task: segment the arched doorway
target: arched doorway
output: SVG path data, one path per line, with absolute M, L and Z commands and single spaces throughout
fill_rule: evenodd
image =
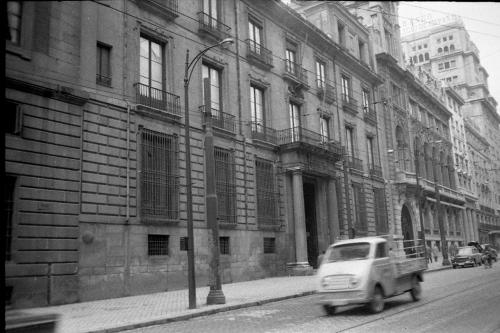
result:
M 413 244 L 414 237 L 412 221 L 411 217 L 410 212 L 406 204 L 402 206 L 401 219 L 401 223 L 403 238 L 403 242 L 405 250 L 406 255 L 411 255 L 413 252 L 411 248 L 408 248 L 414 245 Z

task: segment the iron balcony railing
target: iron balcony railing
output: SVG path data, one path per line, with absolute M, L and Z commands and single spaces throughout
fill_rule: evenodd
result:
M 206 32 L 211 34 L 219 39 L 223 39 L 229 36 L 230 27 L 208 14 L 203 12 L 198 12 L 199 30 Z
M 265 65 L 271 67 L 273 66 L 272 52 L 268 49 L 264 47 L 260 44 L 250 39 L 248 39 L 245 41 L 247 45 L 248 56 L 256 59 L 260 61 Z
M 274 144 L 277 144 L 277 132 L 275 129 L 267 127 L 257 122 L 251 122 L 251 127 L 252 139 L 255 139 Z
M 361 159 L 351 156 L 348 155 L 346 158 L 348 166 L 352 169 L 363 171 L 363 162 Z
M 136 91 L 136 100 L 137 104 L 165 111 L 169 113 L 174 114 L 180 116 L 181 114 L 180 101 L 180 97 L 176 95 L 172 94 L 160 89 L 154 88 L 150 86 L 140 83 L 134 84 Z
M 368 109 L 365 109 L 367 107 L 362 107 L 364 108 L 364 120 L 369 122 L 376 123 L 377 121 L 376 117 L 376 113 L 374 109 L 368 107 Z
M 161 16 L 169 20 L 172 20 L 179 16 L 178 7 L 178 0 L 141 0 L 136 3 L 142 8 L 149 11 Z
M 212 126 L 234 133 L 235 131 L 235 116 L 232 115 L 221 111 L 217 109 L 212 108 L 211 111 Z M 203 105 L 199 107 L 199 108 L 202 113 L 205 114 L 205 106 Z
M 382 170 L 381 166 L 377 165 L 370 164 L 369 167 L 369 171 L 371 176 L 374 176 L 382 178 Z
M 354 112 L 357 112 L 357 100 L 352 97 L 352 96 L 348 94 L 342 93 L 342 105 L 350 110 Z
M 325 101 L 329 102 L 333 102 L 335 99 L 335 89 L 333 85 L 326 83 L 322 81 L 318 81 L 316 82 L 317 88 L 317 94 L 320 99 L 325 99 Z
M 325 141 L 324 136 L 319 133 L 298 126 L 296 127 L 290 128 L 277 131 L 277 137 L 279 145 L 291 144 L 289 143 L 300 142 L 307 143 L 311 145 L 321 147 L 330 151 L 337 154 L 342 154 L 343 150 L 340 144 L 333 140 Z
M 285 74 L 287 74 L 304 84 L 307 85 L 307 71 L 298 64 L 287 59 L 284 60 L 285 64 Z

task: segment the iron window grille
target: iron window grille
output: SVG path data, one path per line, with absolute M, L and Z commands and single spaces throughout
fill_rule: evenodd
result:
M 5 261 L 9 261 L 12 257 L 12 232 L 13 216 L 14 196 L 16 177 L 7 175 L 6 178 L 6 182 L 4 185 L 4 212 L 5 234 Z
M 140 178 L 141 192 L 141 205 L 140 209 L 141 215 L 145 220 L 151 219 L 156 220 L 160 219 L 175 220 L 179 218 L 179 203 L 178 199 L 179 193 L 178 164 L 178 140 L 176 136 L 166 134 L 152 131 L 147 129 L 141 129 L 141 174 Z
M 233 153 L 231 151 L 217 147 L 214 147 L 216 186 L 216 193 L 218 201 L 218 216 L 219 222 L 234 224 L 236 223 L 236 195 L 235 172 L 235 165 Z
M 148 237 L 148 256 L 157 256 L 168 255 L 169 236 L 167 235 L 161 235 L 149 234 Z
M 229 255 L 230 253 L 230 238 L 226 236 L 221 236 L 223 237 L 219 237 L 219 240 L 220 254 Z
M 272 162 L 257 158 L 256 163 L 257 202 L 257 213 L 258 223 L 261 225 L 276 226 L 279 222 L 279 193 L 276 186 L 274 168 Z
M 263 250 L 265 254 L 272 254 L 276 253 L 275 242 L 275 238 L 271 237 L 264 237 L 263 240 Z
M 188 237 L 181 237 L 180 240 L 180 250 L 183 251 L 188 251 L 189 247 Z

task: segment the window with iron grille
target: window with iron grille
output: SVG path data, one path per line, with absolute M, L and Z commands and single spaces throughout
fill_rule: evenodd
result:
M 148 256 L 157 256 L 168 255 L 169 236 L 165 235 L 149 234 L 148 237 Z
M 110 65 L 111 57 L 111 47 L 107 45 L 97 42 L 96 71 L 96 83 L 102 85 L 111 86 L 111 63 Z
M 264 253 L 267 254 L 272 254 L 276 252 L 275 249 L 275 238 L 273 237 L 264 237 L 263 242 Z
M 279 193 L 276 187 L 274 169 L 272 162 L 257 158 L 256 159 L 256 172 L 257 194 L 257 211 L 258 223 L 261 225 L 277 225 L 279 221 L 278 215 L 279 209 Z
M 353 182 L 352 186 L 353 188 L 353 196 L 355 223 L 354 222 L 355 228 L 357 233 L 362 234 L 366 233 L 367 229 L 366 210 L 366 202 L 362 184 Z
M 236 197 L 235 174 L 234 156 L 231 151 L 217 147 L 214 147 L 215 166 L 216 186 L 216 191 L 218 207 L 218 216 L 219 222 L 226 223 L 236 223 Z
M 163 52 L 163 45 L 147 36 L 141 34 L 140 39 L 140 64 L 139 68 L 140 76 L 140 83 L 150 88 L 151 91 L 140 92 L 152 98 L 162 98 L 156 91 L 163 91 L 163 74 L 164 68 L 163 61 L 164 57 Z
M 250 50 L 255 53 L 259 54 L 261 53 L 262 37 L 262 32 L 263 30 L 261 24 L 260 24 L 255 20 L 249 17 L 249 32 L 250 46 Z
M 12 237 L 13 211 L 14 199 L 14 193 L 15 189 L 16 177 L 7 175 L 5 176 L 6 182 L 4 185 L 4 216 L 3 220 L 5 224 L 5 260 L 7 261 L 11 260 L 12 250 L 11 251 Z
M 221 237 L 219 237 L 219 240 L 220 254 L 224 254 L 229 255 L 230 253 L 230 238 L 225 236 Z
M 383 188 L 374 188 L 373 190 L 375 203 L 374 207 L 375 213 L 375 219 L 377 234 L 384 234 L 388 232 L 387 218 L 386 209 L 385 192 Z
M 178 175 L 178 140 L 176 136 L 166 134 L 152 131 L 147 129 L 141 129 L 141 173 L 140 180 L 141 208 L 140 206 L 141 217 L 145 220 L 151 219 L 158 220 L 166 219 L 171 220 L 179 219 L 179 205 L 178 198 L 179 194 Z
M 5 133 L 14 134 L 20 134 L 22 126 L 22 117 L 21 106 L 17 103 L 10 101 L 6 101 L 5 105 L 6 109 L 4 112 L 5 116 L 4 121 L 4 127 Z
M 188 237 L 181 237 L 180 240 L 180 250 L 183 251 L 188 251 L 189 245 L 188 241 Z

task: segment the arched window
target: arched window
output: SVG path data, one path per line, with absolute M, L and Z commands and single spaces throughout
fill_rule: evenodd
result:
M 438 49 L 438 53 L 442 53 L 442 49 L 440 46 Z
M 451 44 L 450 47 L 450 52 L 454 51 L 455 49 L 454 44 Z
M 429 60 L 429 54 L 427 51 L 425 54 L 425 59 L 426 61 Z
M 444 49 L 445 54 L 446 53 L 449 52 L 448 46 L 445 46 Z
M 406 170 L 406 169 L 408 165 L 408 157 L 407 144 L 404 137 L 404 132 L 400 125 L 396 127 L 396 132 L 397 156 L 397 160 L 401 169 Z
M 419 62 L 423 62 L 424 60 L 423 56 L 421 53 L 419 56 Z

